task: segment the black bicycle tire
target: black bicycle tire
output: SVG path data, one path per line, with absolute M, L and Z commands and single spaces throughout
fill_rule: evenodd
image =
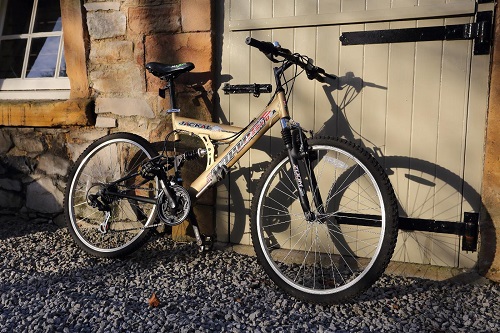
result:
M 123 132 L 118 132 L 102 137 L 94 142 L 85 149 L 76 161 L 69 174 L 68 181 L 65 191 L 63 206 L 64 210 L 65 221 L 71 236 L 79 248 L 92 255 L 97 257 L 108 258 L 119 258 L 124 257 L 132 253 L 141 247 L 149 238 L 152 230 L 147 228 L 141 231 L 139 236 L 127 246 L 117 251 L 98 251 L 88 246 L 81 240 L 76 231 L 72 220 L 70 203 L 71 205 L 70 195 L 72 192 L 72 188 L 76 174 L 80 168 L 81 164 L 87 160 L 87 156 L 93 152 L 98 146 L 117 139 L 124 140 L 128 140 L 141 146 L 152 158 L 159 154 L 148 141 L 141 137 L 135 134 Z M 153 216 L 150 222 L 155 221 Z M 152 214 L 156 215 L 156 210 Z
M 258 233 L 257 216 L 259 209 L 258 205 L 267 179 L 273 171 L 284 159 L 288 159 L 288 153 L 285 149 L 278 156 L 274 158 L 269 166 L 262 176 L 252 201 L 251 216 L 251 233 L 254 249 L 258 260 L 270 278 L 283 290 L 298 299 L 320 304 L 332 304 L 345 302 L 354 298 L 368 289 L 383 273 L 387 267 L 395 248 L 398 234 L 398 210 L 396 197 L 389 180 L 384 170 L 371 154 L 356 144 L 340 139 L 320 137 L 309 140 L 309 146 L 322 145 L 331 146 L 347 152 L 355 157 L 367 167 L 375 179 L 383 197 L 386 214 L 386 222 L 385 235 L 381 246 L 380 253 L 369 270 L 360 281 L 348 288 L 340 291 L 325 295 L 312 294 L 292 287 L 286 282 L 273 270 L 264 253 L 266 250 L 261 247 Z

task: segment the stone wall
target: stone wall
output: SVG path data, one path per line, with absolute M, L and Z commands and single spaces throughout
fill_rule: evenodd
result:
M 162 141 L 171 129 L 171 121 L 164 111 L 169 108 L 169 98 L 163 99 L 158 96 L 158 89 L 164 86 L 162 82 L 145 71 L 144 64 L 150 61 L 173 63 L 192 61 L 196 67 L 191 73 L 181 76 L 178 80 L 178 100 L 183 114 L 205 120 L 212 120 L 212 5 L 210 0 L 128 0 L 116 1 L 84 0 L 82 16 L 88 35 L 85 39 L 87 57 L 86 62 L 89 89 L 94 108 L 95 126 L 52 127 L 4 127 L 0 129 L 0 213 L 22 213 L 31 216 L 61 220 L 63 192 L 69 168 L 86 146 L 96 139 L 109 133 L 125 131 L 138 134 L 153 142 Z M 200 208 L 208 223 L 212 223 L 211 214 L 206 211 L 212 202 L 210 198 L 201 202 L 209 205 Z M 194 177 L 187 173 L 187 184 Z
M 63 223 L 62 211 L 63 195 L 66 184 L 69 168 L 86 146 L 99 137 L 108 133 L 106 131 L 80 127 L 76 128 L 57 129 L 39 128 L 7 128 L 1 128 L 0 135 L 0 214 L 21 214 L 33 219 L 54 220 L 58 225 Z
M 128 0 L 126 1 L 87 1 L 84 5 L 87 11 L 87 22 L 90 39 L 89 68 L 89 79 L 96 98 L 96 127 L 108 128 L 112 131 L 125 131 L 134 132 L 152 140 L 162 139 L 170 128 L 166 123 L 164 110 L 168 108 L 168 99 L 159 98 L 157 89 L 162 87 L 162 82 L 145 71 L 144 64 L 150 61 L 166 62 L 172 64 L 187 61 L 193 62 L 196 67 L 191 74 L 180 78 L 181 106 L 194 110 L 196 115 L 204 119 L 211 119 L 211 105 L 206 105 L 206 96 L 211 101 L 212 51 L 211 5 L 209 0 Z

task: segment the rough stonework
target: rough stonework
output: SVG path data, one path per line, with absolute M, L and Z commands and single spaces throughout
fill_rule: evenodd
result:
M 131 7 L 128 12 L 129 26 L 131 33 L 135 34 L 148 35 L 163 32 L 170 32 L 172 33 L 179 32 L 181 28 L 181 16 L 180 5 L 176 3 L 159 6 Z
M 95 12 L 87 12 L 87 22 L 89 34 L 92 39 L 100 39 L 116 37 L 124 35 L 126 30 L 126 16 L 124 13 L 116 11 L 104 12 L 99 11 Z
M 178 79 L 178 101 L 184 115 L 205 120 L 212 120 L 213 43 L 212 4 L 211 0 L 83 0 L 61 0 L 61 10 L 63 17 L 63 30 L 72 34 L 65 37 L 65 55 L 68 65 L 67 72 L 72 86 L 71 99 L 59 101 L 17 101 L 1 102 L 0 114 L 4 127 L 0 128 L 0 213 L 22 213 L 32 218 L 41 217 L 56 221 L 61 221 L 63 193 L 69 171 L 79 156 L 91 142 L 105 135 L 116 132 L 133 132 L 155 142 L 162 142 L 172 129 L 170 117 L 164 111 L 170 107 L 168 100 L 158 97 L 158 89 L 165 84 L 145 71 L 145 62 L 158 61 L 172 64 L 187 61 L 195 62 L 196 70 Z M 208 192 L 202 199 L 196 213 L 204 233 L 211 233 L 213 229 L 213 195 Z M 190 163 L 184 175 L 185 183 L 189 184 L 203 168 L 203 164 Z M 184 237 L 182 229 L 178 229 L 179 238 Z M 72 43 L 77 38 L 80 43 Z

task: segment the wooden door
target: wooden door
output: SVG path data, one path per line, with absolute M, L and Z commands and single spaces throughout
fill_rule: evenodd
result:
M 342 46 L 339 38 L 344 32 L 396 29 L 473 23 L 478 10 L 493 10 L 493 3 L 478 6 L 474 0 L 228 0 L 219 5 L 221 27 L 219 44 L 221 60 L 218 84 L 272 83 L 272 64 L 257 50 L 247 46 L 244 41 L 247 36 L 266 41 L 278 41 L 284 47 L 312 57 L 316 64 L 339 76 L 338 85 L 330 85 L 308 80 L 305 75 L 298 78 L 289 103 L 292 117 L 304 127 L 326 136 L 342 137 L 356 142 L 372 152 L 386 168 L 400 203 L 400 215 L 404 217 L 462 222 L 465 212 L 480 212 L 480 188 L 482 175 L 490 61 L 490 55 L 473 55 L 473 40 L 457 40 Z M 272 156 L 283 149 L 279 130 L 276 126 L 231 172 L 228 178 L 218 189 L 217 214 L 218 239 L 235 243 L 250 244 L 249 217 L 250 203 L 259 178 Z M 414 231 L 401 231 L 393 260 L 457 267 L 472 267 L 478 256 L 461 250 L 461 238 L 456 235 Z M 217 115 L 221 121 L 240 126 L 245 125 L 266 105 L 269 96 L 225 95 L 219 90 L 220 108 Z

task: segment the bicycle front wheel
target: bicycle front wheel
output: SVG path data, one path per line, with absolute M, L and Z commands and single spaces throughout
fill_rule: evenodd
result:
M 65 194 L 64 206 L 67 225 L 71 235 L 79 247 L 93 255 L 101 257 L 122 257 L 134 251 L 146 241 L 150 229 L 144 228 L 153 223 L 156 216 L 156 207 L 152 199 L 147 202 L 133 198 L 138 197 L 155 199 L 158 193 L 158 182 L 156 178 L 152 180 L 146 180 L 137 173 L 141 165 L 146 161 L 157 155 L 150 143 L 141 137 L 130 133 L 116 133 L 104 137 L 91 144 L 81 155 L 76 162 L 70 174 Z M 92 202 L 91 197 L 100 194 L 99 201 L 109 206 L 104 210 L 99 210 Z M 124 195 L 119 197 L 102 195 L 104 189 Z
M 316 303 L 329 304 L 341 302 L 351 299 L 367 289 L 379 278 L 387 266 L 394 250 L 397 236 L 397 202 L 391 185 L 383 169 L 371 155 L 360 147 L 343 140 L 323 139 L 310 139 L 309 144 L 312 150 L 308 162 L 301 161 L 302 165 L 303 184 L 307 191 L 313 217 L 306 219 L 298 198 L 298 192 L 287 151 L 274 159 L 262 177 L 252 204 L 251 233 L 255 252 L 266 272 L 278 286 L 297 298 Z

